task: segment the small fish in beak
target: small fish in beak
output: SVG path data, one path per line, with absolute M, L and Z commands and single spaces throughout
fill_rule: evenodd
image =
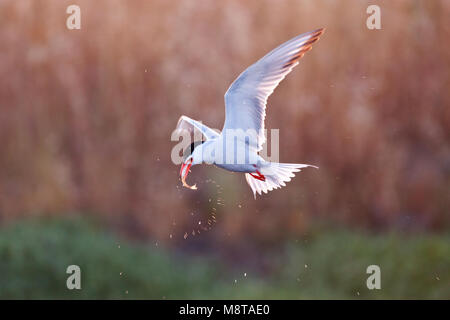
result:
M 191 165 L 192 167 L 193 158 L 190 158 L 187 162 L 183 163 L 180 170 L 180 175 L 182 183 L 183 186 L 192 190 L 196 190 L 197 188 L 195 183 L 193 186 L 191 186 L 186 183 L 186 179 L 190 170 Z

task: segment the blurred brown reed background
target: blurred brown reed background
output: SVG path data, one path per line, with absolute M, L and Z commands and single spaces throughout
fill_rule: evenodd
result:
M 307 232 L 316 223 L 328 222 L 379 230 L 441 230 L 449 228 L 450 150 L 450 24 L 450 1 L 391 1 L 164 1 L 112 0 L 104 1 L 0 0 L 0 223 L 24 216 L 79 212 L 99 216 L 112 226 L 129 234 L 170 243 L 183 243 L 186 230 L 192 230 L 197 221 L 191 214 L 207 216 L 214 206 L 218 223 L 204 238 L 225 244 L 242 246 L 247 240 L 268 244 Z M 192 184 L 213 177 L 222 188 L 222 193 L 218 195 L 213 184 L 204 184 L 197 193 L 179 188 L 178 169 L 169 158 L 174 143 L 169 138 L 180 115 L 185 114 L 215 128 L 221 128 L 224 118 L 223 94 L 237 75 L 271 49 L 294 36 L 319 27 L 327 27 L 326 33 L 270 98 L 266 124 L 268 128 L 280 128 L 280 161 L 317 164 L 321 170 L 305 170 L 284 188 L 254 200 L 243 176 L 208 167 L 194 167 L 189 179 Z M 367 5 L 380 4 L 382 12 L 382 31 L 366 29 Z M 81 7 L 81 30 L 67 30 L 65 7 L 76 3 Z M 211 204 L 219 195 L 224 205 Z

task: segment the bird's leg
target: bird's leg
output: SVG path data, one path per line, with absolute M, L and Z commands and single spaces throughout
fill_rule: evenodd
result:
M 259 172 L 261 171 L 257 170 L 256 170 L 256 174 L 254 173 L 250 173 L 251 176 L 256 179 L 262 181 L 266 181 L 266 179 L 264 175 Z M 254 167 L 256 168 L 256 166 Z

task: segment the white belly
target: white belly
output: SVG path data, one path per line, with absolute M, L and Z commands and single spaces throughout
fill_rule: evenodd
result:
M 238 172 L 244 172 L 246 173 L 255 172 L 256 169 L 253 164 L 215 164 L 216 166 L 224 169 L 229 171 Z
M 214 143 L 209 145 L 207 149 L 205 149 L 204 159 L 208 159 L 210 161 L 205 161 L 227 170 L 239 172 L 255 172 L 255 165 L 258 166 L 261 162 L 265 162 L 263 158 L 259 156 L 256 150 L 243 141 L 238 139 L 226 139 L 221 135 Z

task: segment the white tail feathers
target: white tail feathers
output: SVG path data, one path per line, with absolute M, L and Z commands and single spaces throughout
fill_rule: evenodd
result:
M 261 196 L 262 192 L 266 193 L 275 189 L 280 188 L 286 185 L 285 183 L 290 181 L 292 177 L 295 176 L 294 172 L 299 172 L 301 168 L 308 167 L 313 167 L 318 169 L 318 167 L 312 165 L 302 164 L 298 164 L 276 163 L 268 162 L 258 170 L 265 176 L 265 181 L 261 181 L 253 177 L 248 173 L 245 174 L 247 183 L 248 183 L 252 190 L 256 200 L 256 192 Z

